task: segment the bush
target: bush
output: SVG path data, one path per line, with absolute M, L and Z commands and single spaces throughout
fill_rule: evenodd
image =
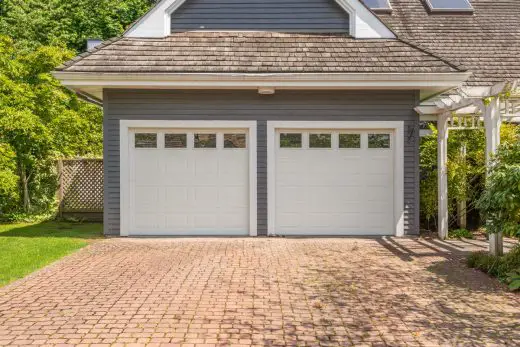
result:
M 469 239 L 473 239 L 474 237 L 472 233 L 466 229 L 458 229 L 454 230 L 450 230 L 449 233 L 448 237 L 452 239 L 459 239 L 464 238 Z
M 503 256 L 496 256 L 492 255 L 487 252 L 476 252 L 469 255 L 467 259 L 467 265 L 472 268 L 478 269 L 510 285 L 511 290 L 518 290 L 520 287 L 516 288 L 518 279 L 517 275 L 520 274 L 520 245 L 517 245 L 508 253 Z
M 485 220 L 487 220 L 486 227 L 490 233 L 502 232 L 506 235 L 514 237 L 520 237 L 520 140 L 515 143 L 507 144 L 500 148 L 493 162 L 485 189 L 477 204 Z

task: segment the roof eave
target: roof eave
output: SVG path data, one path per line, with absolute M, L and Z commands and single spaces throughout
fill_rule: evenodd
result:
M 471 73 L 467 72 L 437 73 L 260 73 L 256 74 L 246 73 L 107 73 L 54 71 L 53 75 L 66 86 L 81 92 L 89 94 L 96 90 L 95 97 L 99 99 L 104 88 L 132 89 L 253 89 L 265 87 L 280 89 L 353 89 L 420 90 L 423 98 L 447 90 L 458 87 L 470 77 Z

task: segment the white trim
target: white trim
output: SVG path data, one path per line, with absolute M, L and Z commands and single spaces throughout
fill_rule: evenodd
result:
M 267 146 L 268 188 L 268 235 L 275 235 L 276 189 L 275 167 L 276 145 L 276 129 L 327 129 L 338 130 L 361 129 L 365 130 L 376 129 L 389 129 L 394 131 L 395 143 L 394 153 L 395 157 L 394 176 L 394 213 L 395 235 L 399 237 L 404 236 L 404 121 L 269 121 L 267 124 Z
M 140 89 L 169 89 L 173 88 L 188 89 L 257 89 L 263 87 L 281 89 L 367 89 L 400 89 L 404 90 L 417 89 L 434 93 L 457 87 L 469 77 L 472 73 L 418 73 L 414 74 L 404 73 L 386 73 L 381 74 L 369 73 L 297 73 L 251 74 L 219 73 L 154 74 L 148 73 L 93 73 L 53 72 L 53 75 L 69 88 L 102 97 L 102 89 L 107 88 Z
M 162 0 L 128 29 L 123 34 L 124 37 L 165 37 L 171 34 L 171 15 L 187 0 Z M 370 38 L 374 39 L 381 38 L 396 38 L 395 34 L 373 13 L 358 0 L 335 0 L 342 9 L 349 14 L 350 20 L 350 35 L 357 38 Z
M 350 20 L 350 35 L 356 38 L 369 39 L 383 39 L 381 38 L 389 39 L 396 38 L 396 36 L 378 17 L 360 2 L 361 0 L 334 0 L 349 14 Z
M 249 135 L 249 140 L 248 144 L 249 148 L 249 236 L 257 236 L 257 125 L 256 121 L 186 121 L 164 120 L 120 120 L 120 229 L 120 236 L 129 236 L 130 218 L 130 208 L 129 204 L 130 198 L 129 167 L 130 167 L 129 156 L 130 141 L 129 131 L 133 128 L 203 128 L 226 129 L 248 129 Z
M 447 171 L 448 151 L 447 153 L 449 132 L 448 125 L 448 121 L 451 115 L 448 111 L 438 116 L 437 127 L 438 131 L 437 136 L 438 147 L 437 152 L 437 164 L 438 186 L 438 237 L 443 240 L 448 237 L 449 222 L 448 203 L 448 180 Z

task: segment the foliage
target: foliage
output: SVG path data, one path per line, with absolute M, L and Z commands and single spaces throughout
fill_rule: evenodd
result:
M 466 229 L 457 229 L 455 230 L 450 230 L 448 236 L 451 239 L 463 239 L 461 238 L 469 239 L 473 239 L 474 237 L 472 233 Z
M 15 169 L 20 188 L 18 194 L 23 201 L 23 211 L 28 212 L 36 212 L 47 209 L 54 203 L 55 185 L 54 160 L 62 156 L 101 155 L 101 138 L 102 114 L 98 107 L 79 102 L 76 96 L 62 87 L 58 81 L 48 72 L 55 66 L 72 57 L 74 53 L 59 47 L 41 46 L 33 50 L 19 50 L 11 38 L 0 36 L 0 114 L 0 143 L 11 149 L 14 154 L 7 166 Z
M 515 290 L 520 290 L 520 268 L 518 268 L 518 269 L 507 274 L 506 282 L 509 284 L 509 288 L 514 291 Z
M 92 240 L 102 238 L 102 224 L 79 224 L 47 222 L 39 224 L 16 224 L 0 225 L 0 287 L 24 276 L 85 246 Z
M 486 177 L 485 135 L 483 130 L 458 130 L 450 132 L 448 140 L 448 181 L 450 222 L 456 221 L 456 213 L 457 201 L 467 201 L 467 212 L 471 212 L 485 187 Z M 437 129 L 431 124 L 432 134 L 422 138 L 420 145 L 420 168 L 421 172 L 420 191 L 420 198 L 421 218 L 429 224 L 431 220 L 436 220 L 438 208 L 437 177 Z M 503 143 L 516 143 L 520 131 L 518 126 L 503 124 L 501 132 L 501 139 Z
M 9 210 L 14 208 L 18 205 L 19 201 L 18 187 L 19 181 L 15 171 L 16 167 L 14 163 L 15 154 L 12 150 L 9 145 L 0 143 L 0 215 L 3 210 Z
M 102 155 L 102 113 L 99 107 L 84 102 L 53 78 L 50 72 L 85 48 L 87 38 L 105 39 L 120 35 L 127 26 L 141 16 L 156 1 L 150 0 L 44 0 L 2 0 L 0 7 L 0 215 L 18 216 L 20 212 L 39 213 L 49 211 L 55 203 L 55 192 L 56 180 L 54 166 L 55 159 L 66 157 L 95 157 Z
M 502 145 L 493 161 L 485 189 L 477 204 L 486 221 L 487 230 L 491 233 L 502 232 L 506 235 L 520 237 L 520 139 L 515 142 Z
M 63 46 L 79 51 L 84 49 L 88 38 L 106 39 L 120 35 L 126 27 L 147 11 L 153 0 L 44 0 L 4 0 L 0 9 L 2 13 L 0 20 L 0 32 L 33 47 L 38 45 Z
M 505 282 L 511 285 L 511 289 L 515 290 L 519 288 L 515 288 L 517 279 L 514 274 L 516 272 L 520 269 L 520 245 L 518 245 L 503 256 L 496 256 L 492 255 L 488 252 L 476 252 L 469 255 L 467 259 L 467 264 L 469 267 L 478 269 L 487 273 L 492 276 L 496 277 Z M 515 282 L 515 286 L 511 284 Z

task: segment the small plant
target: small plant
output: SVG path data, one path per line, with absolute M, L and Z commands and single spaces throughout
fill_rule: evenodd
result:
M 503 256 L 495 256 L 483 251 L 470 254 L 467 259 L 467 263 L 468 267 L 477 269 L 489 274 L 491 276 L 496 277 L 501 281 L 509 285 L 510 290 L 520 290 L 520 246 L 519 244 Z
M 506 282 L 509 284 L 509 288 L 513 291 L 518 290 L 520 290 L 520 268 L 515 271 L 511 272 L 507 274 Z
M 449 238 L 452 239 L 460 239 L 464 238 L 469 239 L 473 239 L 474 237 L 472 232 L 466 229 L 458 229 L 454 230 L 450 230 L 449 233 Z

